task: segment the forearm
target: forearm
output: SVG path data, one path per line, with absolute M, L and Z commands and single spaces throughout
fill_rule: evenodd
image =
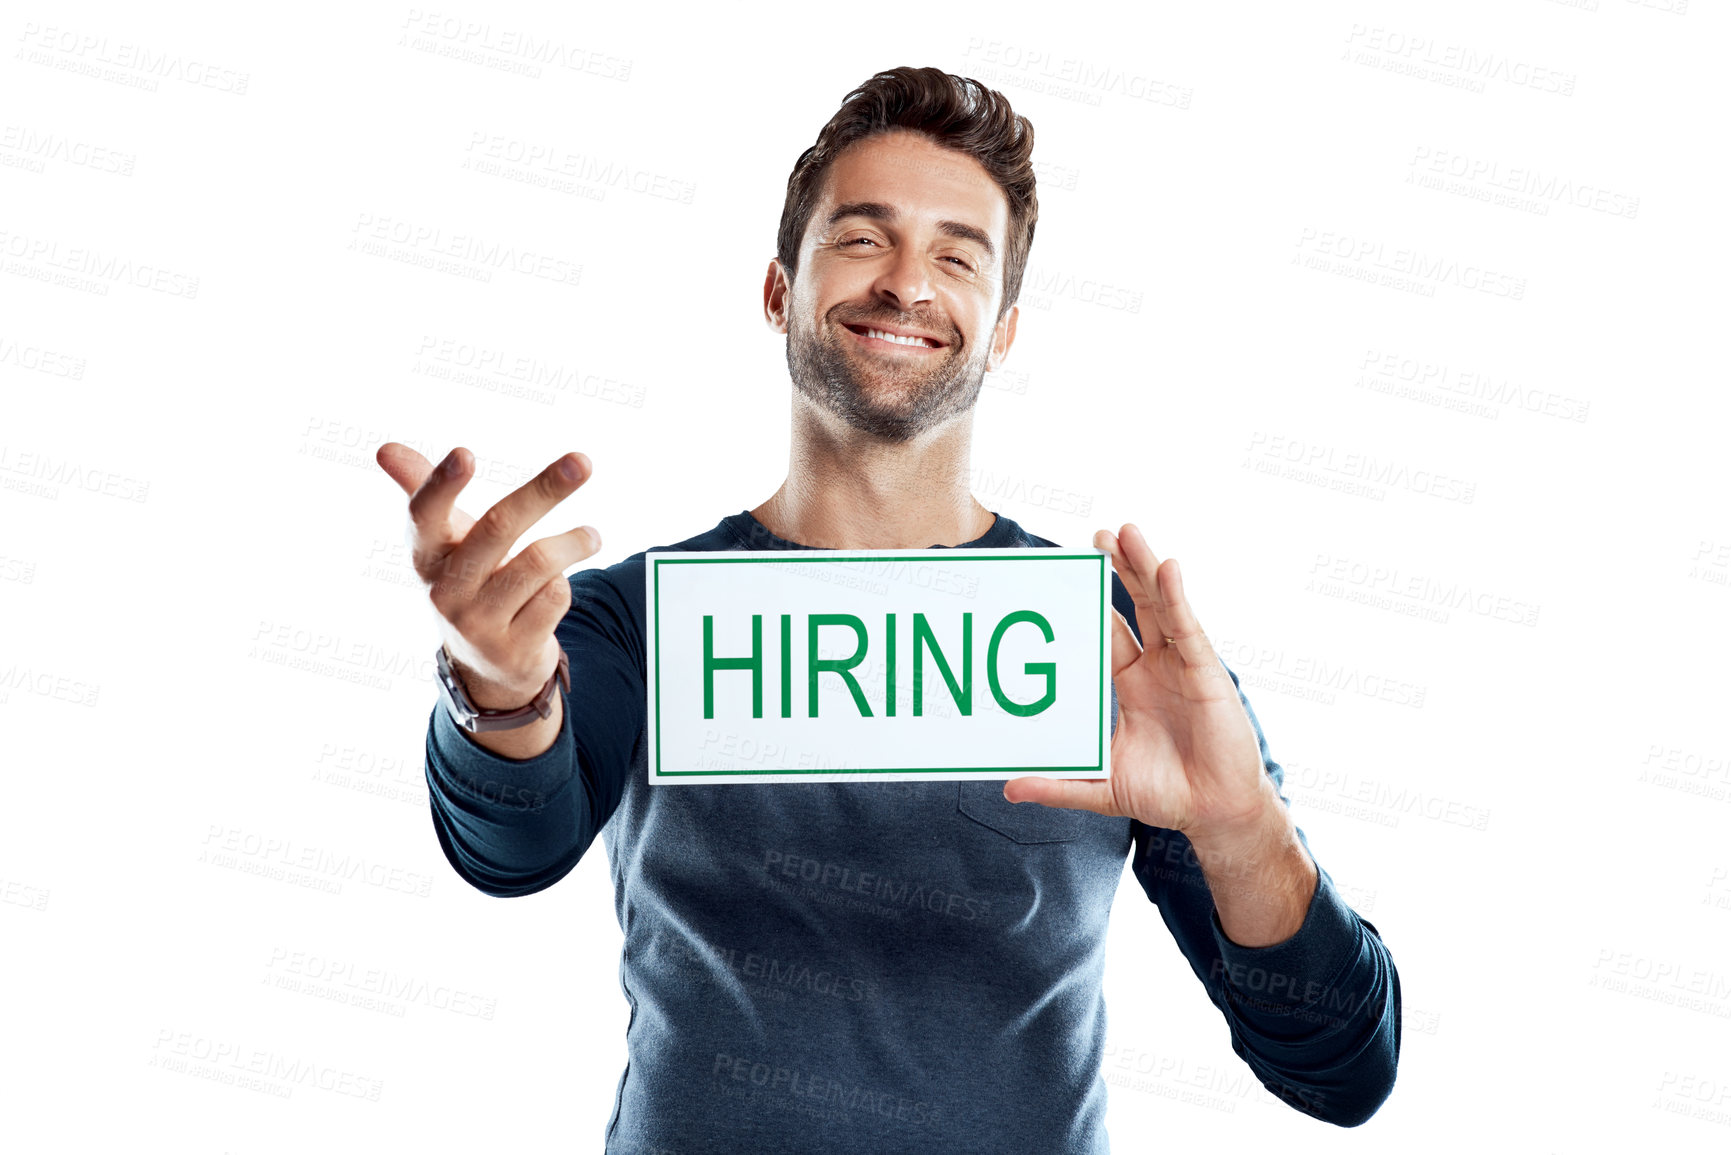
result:
M 426 742 L 426 771 L 433 822 L 445 855 L 458 874 L 484 893 L 500 896 L 527 895 L 554 884 L 576 865 L 617 807 L 639 742 L 645 735 L 645 685 L 643 677 L 640 616 L 609 579 L 609 571 L 595 569 L 571 576 L 572 606 L 554 633 L 569 660 L 570 688 L 555 688 L 550 717 L 516 729 L 470 734 L 457 726 L 442 702 L 434 704 Z M 478 679 L 465 679 L 466 690 L 479 708 L 512 709 L 533 696 L 523 688 L 492 690 Z
M 1252 823 L 1229 831 L 1198 832 L 1190 837 L 1223 930 L 1234 944 L 1253 948 L 1270 946 L 1287 940 L 1301 927 L 1319 881 L 1315 864 L 1300 841 L 1291 815 L 1270 787 L 1268 804 Z
M 1207 975 L 1216 985 L 1232 1031 L 1234 1048 L 1272 1093 L 1306 1114 L 1340 1126 L 1357 1126 L 1372 1116 L 1393 1088 L 1400 1045 L 1400 987 L 1392 957 L 1372 925 L 1357 917 L 1325 876 L 1320 876 L 1302 927 L 1286 940 L 1264 948 L 1244 948 L 1228 940 L 1215 915 L 1212 933 L 1216 953 Z
M 1281 768 L 1272 758 L 1254 710 L 1240 687 L 1239 696 L 1254 729 L 1269 785 L 1268 800 L 1249 824 L 1183 832 L 1135 825 L 1132 868 L 1229 1026 L 1234 1049 L 1269 1090 L 1305 1114 L 1342 1126 L 1356 1126 L 1371 1117 L 1394 1086 L 1400 1045 L 1400 985 L 1393 958 L 1374 927 L 1349 906 L 1314 858 L 1279 794 Z
M 519 761 L 489 750 L 453 723 L 442 702 L 434 705 L 427 738 L 427 779 L 434 826 L 447 859 L 460 876 L 486 894 L 501 896 L 529 894 L 553 884 L 574 866 L 590 843 L 597 828 L 594 803 L 579 771 L 581 760 L 572 732 L 562 724 L 547 751 Z

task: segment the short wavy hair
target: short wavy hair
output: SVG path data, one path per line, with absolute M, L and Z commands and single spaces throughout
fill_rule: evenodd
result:
M 1031 158 L 1034 141 L 1033 124 L 1013 111 L 1007 98 L 977 81 L 937 69 L 901 66 L 880 72 L 849 93 L 813 144 L 801 154 L 790 173 L 777 239 L 777 258 L 791 277 L 796 274 L 800 244 L 819 197 L 827 171 L 844 149 L 863 139 L 900 128 L 921 133 L 937 144 L 972 157 L 990 174 L 1007 196 L 1009 216 L 1000 319 L 1017 300 L 1038 217 L 1035 173 Z

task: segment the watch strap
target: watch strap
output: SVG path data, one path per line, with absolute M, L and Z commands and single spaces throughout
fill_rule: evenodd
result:
M 568 654 L 561 648 L 556 669 L 533 699 L 525 705 L 509 710 L 482 709 L 476 706 L 451 664 L 448 654 L 441 643 L 436 655 L 437 679 L 443 701 L 455 724 L 471 733 L 514 729 L 551 716 L 551 704 L 556 684 L 568 693 L 570 688 Z

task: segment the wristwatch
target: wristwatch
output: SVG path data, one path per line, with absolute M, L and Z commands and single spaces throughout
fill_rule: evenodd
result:
M 441 699 L 456 725 L 472 733 L 513 729 L 551 716 L 551 703 L 556 683 L 569 693 L 570 687 L 568 654 L 561 648 L 556 670 L 532 701 L 525 705 L 511 710 L 480 709 L 473 702 L 450 664 L 445 648 L 441 643 L 436 656 L 437 679 Z

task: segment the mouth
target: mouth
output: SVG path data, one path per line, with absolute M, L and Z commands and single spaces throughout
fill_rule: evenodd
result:
M 927 335 L 886 328 L 879 326 L 843 323 L 843 327 L 862 345 L 877 350 L 894 350 L 916 355 L 931 354 L 947 347 L 945 343 Z

